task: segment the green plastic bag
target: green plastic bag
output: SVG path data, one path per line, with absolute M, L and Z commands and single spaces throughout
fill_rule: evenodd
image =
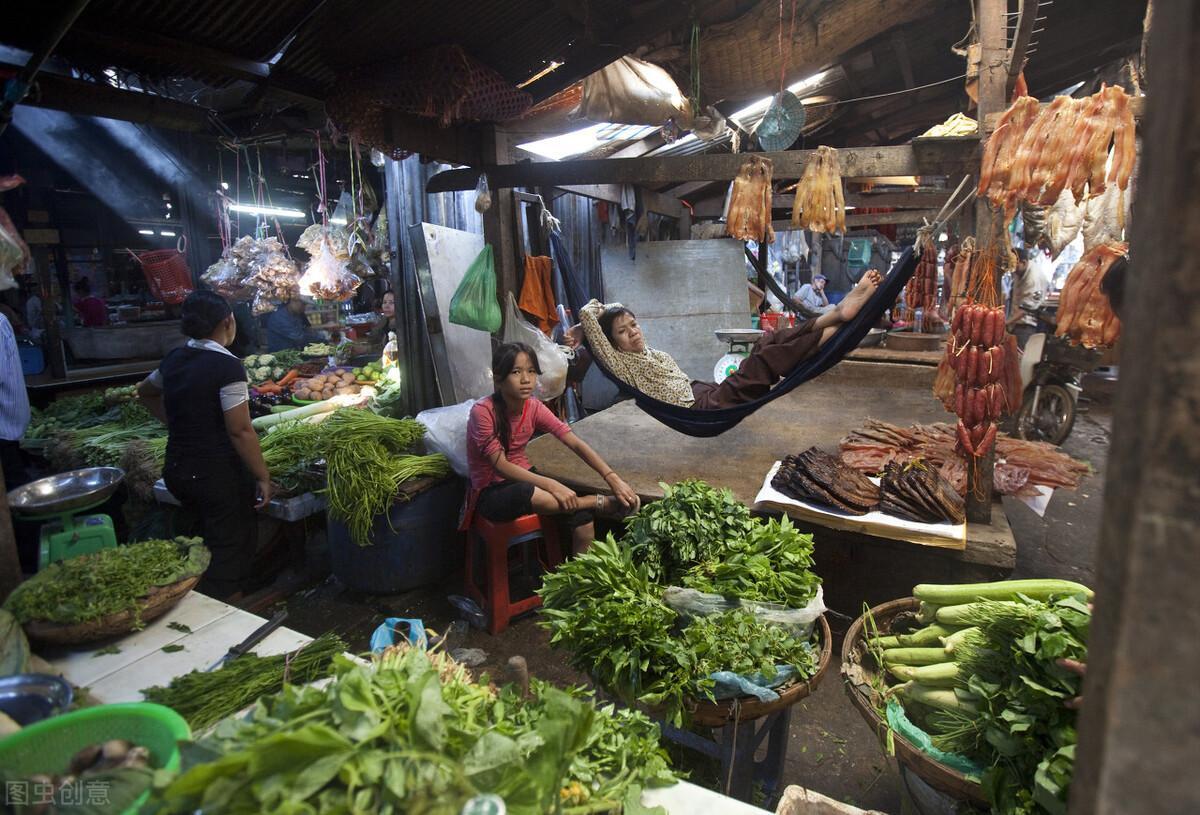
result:
M 488 243 L 471 264 L 451 300 L 448 319 L 453 323 L 492 333 L 498 331 L 502 324 L 501 310 L 497 298 L 497 283 L 494 266 L 493 248 Z

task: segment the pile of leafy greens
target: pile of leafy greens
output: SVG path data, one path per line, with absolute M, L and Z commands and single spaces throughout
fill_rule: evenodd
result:
M 759 522 L 726 490 L 719 491 L 698 480 L 663 486 L 665 498 L 642 509 L 632 520 L 622 542 L 611 537 L 594 543 L 591 549 L 543 578 L 542 622 L 551 632 L 551 642 L 569 650 L 571 663 L 624 701 L 649 707 L 680 725 L 697 699 L 714 699 L 713 672 L 730 670 L 745 675 L 774 676 L 778 666 L 792 666 L 801 680 L 813 675 L 818 667 L 812 644 L 741 609 L 684 620 L 662 599 L 668 582 L 679 580 L 688 587 L 727 597 L 776 603 L 794 608 L 806 606 L 816 593 L 820 581 L 811 571 L 812 536 L 800 535 L 788 520 Z
M 154 587 L 165 586 L 203 573 L 212 557 L 200 538 L 177 537 L 173 540 L 153 540 L 120 546 L 54 563 L 17 587 L 3 604 L 20 622 L 42 621 L 67 624 L 90 622 L 121 611 L 133 612 L 137 628 L 141 627 L 140 614 L 148 594 Z
M 654 724 L 638 713 L 598 708 L 582 690 L 560 690 L 535 680 L 527 700 L 510 688 L 500 690 L 473 682 L 463 667 L 442 655 L 404 647 L 390 650 L 369 666 L 339 656 L 336 677 L 325 688 L 286 686 L 278 693 L 261 698 L 247 719 L 226 719 L 207 739 L 184 746 L 184 771 L 155 793 L 153 805 L 159 813 L 211 812 L 418 813 L 425 815 L 457 815 L 466 801 L 480 793 L 501 795 L 511 815 L 614 813 L 641 815 L 654 812 L 639 803 L 643 787 L 675 783 Z
M 995 812 L 1005 815 L 1065 815 L 1076 742 L 1076 711 L 1064 704 L 1080 694 L 1082 678 L 1059 664 L 1060 658 L 1086 662 L 1091 611 L 1082 598 L 1068 597 L 1045 602 L 1020 595 L 1015 601 L 990 601 L 971 604 L 969 623 L 979 629 L 959 651 L 958 692 L 974 704 L 976 712 L 940 711 L 927 717 L 926 726 L 937 748 L 969 756 L 988 768 L 983 777 L 984 790 Z

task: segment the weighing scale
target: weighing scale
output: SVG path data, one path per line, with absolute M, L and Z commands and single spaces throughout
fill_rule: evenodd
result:
M 720 358 L 714 368 L 713 378 L 715 383 L 719 384 L 738 369 L 743 361 L 749 354 L 750 349 L 765 332 L 759 329 L 720 329 L 713 331 L 717 339 L 729 343 L 729 352 Z
M 78 514 L 102 504 L 116 492 L 124 477 L 123 470 L 113 467 L 95 467 L 69 471 L 35 481 L 8 492 L 8 502 L 13 513 L 24 520 L 44 522 L 40 531 L 39 571 L 55 562 L 112 548 L 117 545 L 112 519 L 106 514 Z

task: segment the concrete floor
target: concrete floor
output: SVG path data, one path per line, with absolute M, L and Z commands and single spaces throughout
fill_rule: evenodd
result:
M 857 806 L 892 813 L 902 811 L 895 761 L 887 757 L 869 727 L 848 701 L 837 673 L 841 641 L 850 620 L 832 617 L 835 659 L 817 692 L 794 710 L 788 754 L 783 778 L 784 784 L 797 784 Z M 1015 577 L 1062 577 L 1090 584 L 1094 575 L 1094 554 L 1099 534 L 1104 479 L 1111 426 L 1111 382 L 1088 379 L 1078 421 L 1063 450 L 1092 464 L 1095 473 L 1083 480 L 1077 492 L 1056 491 L 1042 519 L 1022 503 L 1006 498 L 1004 504 L 1019 547 Z M 370 633 L 385 616 L 419 617 L 436 629 L 442 629 L 457 616 L 444 597 L 460 592 L 460 578 L 451 578 L 443 585 L 395 596 L 366 597 L 346 590 L 334 580 L 291 598 L 289 626 L 316 636 L 332 627 L 346 637 L 352 649 L 365 651 Z M 471 629 L 460 646 L 484 649 L 489 659 L 477 670 L 502 678 L 508 657 L 519 654 L 526 658 L 532 673 L 559 684 L 587 684 L 584 676 L 570 668 L 562 653 L 549 648 L 548 636 L 529 616 L 496 637 Z M 692 774 L 695 782 L 716 787 L 718 782 L 711 768 L 702 766 Z

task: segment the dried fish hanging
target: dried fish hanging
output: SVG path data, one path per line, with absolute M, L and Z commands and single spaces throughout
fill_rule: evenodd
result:
M 727 219 L 727 234 L 734 239 L 759 241 L 769 243 L 774 241 L 774 231 L 771 223 L 772 183 L 773 164 L 770 160 L 757 155 L 750 155 L 742 165 L 733 183 Z
M 1112 86 L 1080 99 L 1060 95 L 1043 109 L 1034 97 L 1019 97 L 1002 115 L 985 146 L 978 193 L 1010 216 L 1021 201 L 1051 207 L 1064 190 L 1070 190 L 1077 203 L 1103 193 L 1108 185 L 1114 185 L 1123 193 L 1128 187 L 1136 160 L 1136 134 L 1130 97 L 1121 87 Z M 1109 162 L 1110 143 L 1113 157 Z
M 326 165 L 319 131 L 317 137 L 318 158 L 316 175 L 322 220 L 322 233 L 317 245 L 317 249 L 298 282 L 300 292 L 316 299 L 338 302 L 345 301 L 352 297 L 363 280 L 350 271 L 348 263 L 336 255 L 329 234 L 327 189 L 325 174 Z M 347 253 L 352 253 L 351 242 L 359 234 L 355 231 L 347 242 Z
M 845 202 L 837 150 L 827 146 L 819 146 L 813 158 L 809 161 L 797 186 L 793 205 L 791 223 L 793 227 L 808 229 L 821 233 L 845 233 Z
M 1120 336 L 1121 324 L 1101 286 L 1115 261 L 1127 254 L 1128 246 L 1120 241 L 1100 245 L 1087 252 L 1070 271 L 1060 297 L 1058 313 L 1057 336 L 1066 337 L 1073 343 L 1091 349 L 1112 347 Z

